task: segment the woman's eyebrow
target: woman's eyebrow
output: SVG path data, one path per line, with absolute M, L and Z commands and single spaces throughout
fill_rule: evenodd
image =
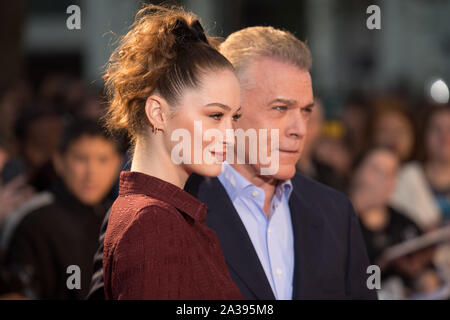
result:
M 224 109 L 228 111 L 232 110 L 231 109 L 230 107 L 221 103 L 210 103 L 206 105 L 205 106 L 205 107 L 216 106 Z

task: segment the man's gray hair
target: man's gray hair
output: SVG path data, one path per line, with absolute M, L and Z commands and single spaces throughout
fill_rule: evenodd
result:
M 294 65 L 303 70 L 310 71 L 312 64 L 311 52 L 306 44 L 295 37 L 292 33 L 270 27 L 257 26 L 255 27 L 249 27 L 230 34 L 225 41 L 219 45 L 219 50 L 232 64 L 239 75 L 243 70 L 247 66 L 258 57 L 265 57 L 274 58 Z

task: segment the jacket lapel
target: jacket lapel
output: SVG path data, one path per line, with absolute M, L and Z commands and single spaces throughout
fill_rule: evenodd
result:
M 289 205 L 291 214 L 294 237 L 294 265 L 293 288 L 293 300 L 303 299 L 308 293 L 309 283 L 314 283 L 314 275 L 317 274 L 318 267 L 321 263 L 321 246 L 323 230 L 323 222 L 319 208 L 312 207 L 312 199 L 306 199 L 302 194 L 302 189 L 301 180 L 303 177 L 297 175 L 293 183 L 293 191 L 289 201 Z
M 225 189 L 217 178 L 205 178 L 202 182 L 198 184 L 197 197 L 206 204 L 208 208 L 207 216 L 205 224 L 214 230 L 219 240 L 222 251 L 229 268 L 234 271 L 254 294 L 258 299 L 269 300 L 275 300 L 275 298 L 262 266 L 246 230 Z

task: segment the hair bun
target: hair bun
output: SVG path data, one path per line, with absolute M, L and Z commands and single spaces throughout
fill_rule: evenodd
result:
M 177 19 L 175 26 L 172 32 L 176 37 L 176 44 L 183 46 L 190 42 L 202 41 L 207 44 L 209 44 L 203 28 L 199 21 L 197 20 L 194 21 L 191 26 L 187 25 L 186 21 L 181 19 Z

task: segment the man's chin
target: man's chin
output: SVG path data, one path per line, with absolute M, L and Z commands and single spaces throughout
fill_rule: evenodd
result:
M 288 164 L 282 165 L 280 163 L 280 165 L 277 172 L 273 174 L 269 175 L 272 177 L 278 180 L 288 180 L 294 177 L 296 172 L 296 169 L 295 164 L 286 165 Z

